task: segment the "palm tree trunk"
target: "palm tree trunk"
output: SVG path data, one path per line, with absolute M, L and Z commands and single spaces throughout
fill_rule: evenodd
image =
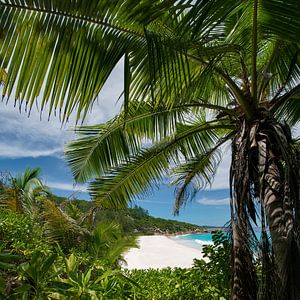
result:
M 234 274 L 233 273 L 232 300 L 253 300 L 257 298 L 257 291 L 256 276 L 252 258 L 251 251 L 249 248 L 249 244 L 247 230 L 247 226 L 243 220 L 242 223 L 238 222 L 242 219 L 240 219 L 232 226 L 233 232 L 233 268 Z
M 290 209 L 288 208 L 284 210 L 282 195 L 282 185 L 280 180 L 281 178 L 279 170 L 275 163 L 276 162 L 270 162 L 265 177 L 266 187 L 264 193 L 263 203 L 266 210 L 266 214 L 272 240 L 272 245 L 275 257 L 276 264 L 281 278 L 281 288 L 282 292 L 279 294 L 284 294 L 288 278 L 289 271 L 288 266 L 290 265 L 289 256 L 291 247 L 293 222 L 292 215 Z
M 272 300 L 293 300 L 300 299 L 300 257 L 298 231 L 299 187 L 297 161 L 293 155 L 291 144 L 291 139 L 285 127 L 276 122 L 273 118 L 262 114 L 263 119 L 259 119 L 250 123 L 243 121 L 232 143 L 232 156 L 231 187 L 234 191 L 234 200 L 232 224 L 233 232 L 233 272 L 232 299 L 257 299 L 256 277 L 252 250 L 250 245 L 251 233 L 251 220 L 256 224 L 256 216 L 260 214 L 263 229 L 262 236 L 262 244 L 260 248 L 262 252 L 262 270 L 261 281 L 265 286 L 260 288 L 260 298 L 273 288 L 272 295 Z M 261 211 L 257 213 L 255 204 L 260 199 Z M 269 229 L 271 240 L 271 246 L 267 240 L 267 229 Z M 266 219 L 268 228 L 265 228 L 264 219 Z M 275 281 L 279 282 L 267 282 L 267 280 Z
M 245 122 L 244 122 L 239 133 L 235 137 L 232 144 L 232 162 L 230 180 L 231 184 L 230 188 L 234 190 L 234 205 L 230 210 L 234 210 L 232 219 L 233 241 L 233 271 L 232 294 L 232 299 L 237 300 L 252 300 L 257 299 L 257 281 L 250 241 L 251 231 L 249 219 L 248 207 L 251 200 L 249 190 L 249 169 L 247 148 L 248 144 L 247 139 L 247 131 Z
M 291 148 L 286 135 L 280 124 L 273 123 L 257 134 L 258 143 L 258 164 L 260 183 L 260 198 L 263 205 L 262 216 L 265 209 L 265 214 L 271 237 L 275 263 L 275 269 L 277 273 L 272 278 L 278 277 L 277 288 L 277 299 L 285 299 L 289 300 L 298 299 L 300 285 L 295 283 L 300 280 L 299 275 L 299 250 L 295 233 L 296 225 L 295 219 L 296 215 L 295 208 L 299 198 L 298 187 L 298 179 L 295 180 L 294 165 Z

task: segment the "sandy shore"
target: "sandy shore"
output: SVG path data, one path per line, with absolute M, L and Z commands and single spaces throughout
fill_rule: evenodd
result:
M 194 258 L 200 259 L 204 257 L 203 256 L 200 250 L 194 249 L 178 243 L 174 241 L 170 238 L 163 236 L 140 236 L 139 239 L 139 244 L 140 248 L 134 248 L 130 249 L 128 253 L 124 257 L 127 262 L 126 269 L 143 269 L 154 268 L 177 267 L 187 268 L 192 266 Z

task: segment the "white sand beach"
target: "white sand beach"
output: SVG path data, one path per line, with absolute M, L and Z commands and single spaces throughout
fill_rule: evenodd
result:
M 127 266 L 124 268 L 131 269 L 140 269 L 157 268 L 159 269 L 167 267 L 178 267 L 187 268 L 192 266 L 194 258 L 200 259 L 204 257 L 203 256 L 200 250 L 194 249 L 180 244 L 169 238 L 165 236 L 140 236 L 139 239 L 139 244 L 140 248 L 134 248 L 130 249 L 128 253 L 126 253 L 124 257 L 127 262 Z

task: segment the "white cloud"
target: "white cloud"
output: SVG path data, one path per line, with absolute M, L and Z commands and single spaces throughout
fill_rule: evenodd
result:
M 229 204 L 229 198 L 217 199 L 202 198 L 195 201 L 198 203 L 204 205 L 214 206 L 227 205 Z
M 66 182 L 59 182 L 51 181 L 47 181 L 46 180 L 45 185 L 51 188 L 60 190 L 69 191 L 74 191 L 72 192 L 78 191 L 83 192 L 87 192 L 87 190 L 86 186 L 80 185 L 74 185 L 70 183 Z
M 67 132 L 63 127 L 62 129 L 58 119 L 56 118 L 48 122 L 47 120 L 40 120 L 40 117 L 38 113 L 33 113 L 29 119 L 26 114 L 20 113 L 10 104 L 6 105 L 2 102 L 0 105 L 0 143 L 1 147 L 0 152 L 0 157 L 15 158 L 29 157 L 50 156 L 62 156 L 64 143 L 73 136 L 73 132 Z
M 62 156 L 62 152 L 60 147 L 46 149 L 37 149 L 28 147 L 26 148 L 21 142 L 20 144 L 16 143 L 4 143 L 0 142 L 0 158 L 21 158 L 32 157 L 34 158 L 46 156 L 53 156 L 60 157 Z

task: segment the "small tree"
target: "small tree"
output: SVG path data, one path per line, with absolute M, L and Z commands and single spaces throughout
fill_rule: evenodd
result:
M 41 172 L 39 168 L 30 169 L 28 168 L 22 173 L 13 178 L 11 175 L 7 175 L 5 180 L 0 191 L 0 203 L 2 207 L 10 210 L 15 212 L 31 214 L 33 218 L 34 212 L 34 206 L 36 203 L 36 197 L 43 193 L 47 191 L 47 187 L 43 184 L 40 178 L 40 172 Z

